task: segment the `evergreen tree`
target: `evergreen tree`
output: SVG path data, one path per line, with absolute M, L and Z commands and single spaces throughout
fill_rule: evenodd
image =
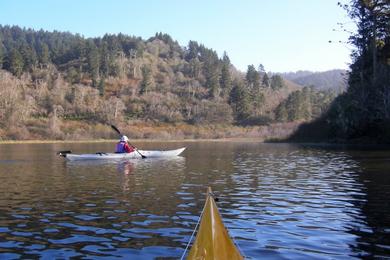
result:
M 23 44 L 20 48 L 20 53 L 23 59 L 24 63 L 23 71 L 24 70 L 28 70 L 32 68 L 37 62 L 37 56 L 35 50 L 26 44 Z
M 287 103 L 283 102 L 278 105 L 278 106 L 275 110 L 275 119 L 280 122 L 284 122 L 288 121 L 288 113 L 286 108 L 286 104 Z
M 209 90 L 209 97 L 211 98 L 215 98 L 219 96 L 220 88 L 219 77 L 218 72 L 219 71 L 215 68 L 208 71 L 206 78 L 206 85 Z
M 100 52 L 100 69 L 104 77 L 107 77 L 109 74 L 110 76 L 110 59 L 111 61 L 109 54 L 108 45 L 106 41 L 102 41 L 101 44 L 99 52 Z
M 248 92 L 240 82 L 235 82 L 234 86 L 230 94 L 229 100 L 229 104 L 230 104 L 234 112 L 235 116 L 237 122 L 241 122 L 246 120 L 249 117 L 250 113 L 250 100 Z
M 98 50 L 95 44 L 92 40 L 88 40 L 86 49 L 87 53 L 88 71 L 89 72 L 93 80 L 97 81 L 97 80 L 99 76 L 99 55 Z
M 258 72 L 256 70 L 254 66 L 255 65 L 249 65 L 247 71 L 246 76 L 246 80 L 248 84 L 249 88 L 256 88 L 256 89 L 260 87 L 260 76 Z
M 201 57 L 204 61 L 204 69 L 203 67 L 205 77 L 206 79 L 206 88 L 208 89 L 210 98 L 216 98 L 219 94 L 220 90 L 219 71 L 219 66 L 218 62 L 219 62 L 217 54 L 213 51 L 209 50 L 203 50 L 201 53 Z
M 287 99 L 286 106 L 287 111 L 288 115 L 288 121 L 295 121 L 301 119 L 302 114 L 301 110 L 301 104 L 302 98 L 301 93 L 299 90 L 291 93 Z
M 258 70 L 260 75 L 262 75 L 260 76 L 264 75 L 265 71 L 265 69 L 263 65 L 264 64 L 259 64 Z
M 222 59 L 223 64 L 230 65 L 231 63 L 230 59 L 226 51 L 224 51 Z
M 260 89 L 261 88 L 255 88 L 250 91 L 250 97 L 251 105 L 254 116 L 258 116 L 262 114 L 262 110 L 265 99 L 264 95 Z
M 230 72 L 230 66 L 231 66 L 229 57 L 227 56 L 226 52 L 224 52 L 223 61 L 222 60 L 221 76 L 220 85 L 222 89 L 222 95 L 223 97 L 227 97 L 231 91 L 232 87 L 232 80 Z
M 202 65 L 198 58 L 193 58 L 195 59 L 191 59 L 189 63 L 190 69 L 190 76 L 194 78 L 198 78 L 199 77 L 202 70 Z
M 270 87 L 270 80 L 267 74 L 268 73 L 264 73 L 263 79 L 262 81 L 262 85 L 267 88 Z
M 141 95 L 147 93 L 151 90 L 153 86 L 152 73 L 150 67 L 144 65 L 141 70 L 142 74 L 142 80 L 140 86 L 140 93 Z
M 50 60 L 50 57 L 48 45 L 44 42 L 39 42 L 38 45 L 38 59 L 41 64 L 48 64 Z
M 273 75 L 271 78 L 271 87 L 273 90 L 277 90 L 283 88 L 284 86 L 284 82 L 281 76 L 279 75 Z
M 301 92 L 302 94 L 302 98 L 301 103 L 302 109 L 301 113 L 302 113 L 301 117 L 305 120 L 310 120 L 312 117 L 312 102 L 313 98 L 316 94 L 313 92 L 313 88 L 307 86 L 303 88 Z
M 23 58 L 19 51 L 15 49 L 12 49 L 9 56 L 9 69 L 14 75 L 18 77 L 22 74 L 23 70 L 24 64 Z
M 189 41 L 187 50 L 186 55 L 186 60 L 189 61 L 198 57 L 199 48 L 199 44 L 195 41 Z

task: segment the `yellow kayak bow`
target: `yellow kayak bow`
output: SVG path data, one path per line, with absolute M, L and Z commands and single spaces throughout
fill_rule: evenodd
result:
M 227 230 L 224 225 L 216 204 L 212 194 L 212 190 L 208 186 L 207 192 L 207 196 L 203 213 L 200 225 L 194 244 L 193 244 L 189 253 L 187 259 L 194 259 L 198 260 L 202 259 L 243 259 L 243 257 L 231 238 L 230 237 Z

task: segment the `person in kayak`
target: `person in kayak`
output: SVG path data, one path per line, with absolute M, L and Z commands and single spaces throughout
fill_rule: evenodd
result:
M 124 135 L 123 135 L 118 143 L 117 142 L 116 149 L 115 153 L 130 153 L 135 151 L 134 147 L 128 144 L 128 137 Z

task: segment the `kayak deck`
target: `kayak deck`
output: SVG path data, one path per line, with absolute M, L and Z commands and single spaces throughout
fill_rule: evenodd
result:
M 85 160 L 111 160 L 134 159 L 138 159 L 142 158 L 141 154 L 147 158 L 163 158 L 174 157 L 180 155 L 187 147 L 183 147 L 178 149 L 172 150 L 141 150 L 135 151 L 131 153 L 108 153 L 100 152 L 93 154 L 74 154 L 69 151 L 65 153 L 60 153 L 61 156 L 65 157 L 68 161 Z
M 198 232 L 194 244 L 193 244 L 189 253 L 187 259 L 244 259 L 240 252 L 229 235 L 227 230 L 224 225 L 216 204 L 212 195 L 212 191 L 210 187 L 207 188 L 207 196 Z

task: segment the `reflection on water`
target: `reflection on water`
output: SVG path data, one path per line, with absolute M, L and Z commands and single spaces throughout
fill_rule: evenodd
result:
M 373 150 L 366 151 L 274 144 L 248 143 L 147 143 L 137 145 L 145 149 L 168 149 L 184 146 L 188 147 L 183 156 L 173 159 L 153 159 L 121 161 L 117 162 L 105 161 L 66 162 L 54 155 L 56 151 L 70 149 L 83 152 L 112 151 L 112 144 L 51 144 L 19 145 L 0 145 L 0 259 L 34 258 L 107 257 L 133 257 L 139 259 L 150 259 L 158 257 L 180 258 L 197 221 L 205 199 L 206 186 L 210 185 L 219 198 L 218 207 L 231 234 L 247 258 L 321 258 L 335 258 L 390 257 L 390 210 L 388 200 L 390 193 L 390 178 L 387 172 L 390 162 L 390 152 Z

